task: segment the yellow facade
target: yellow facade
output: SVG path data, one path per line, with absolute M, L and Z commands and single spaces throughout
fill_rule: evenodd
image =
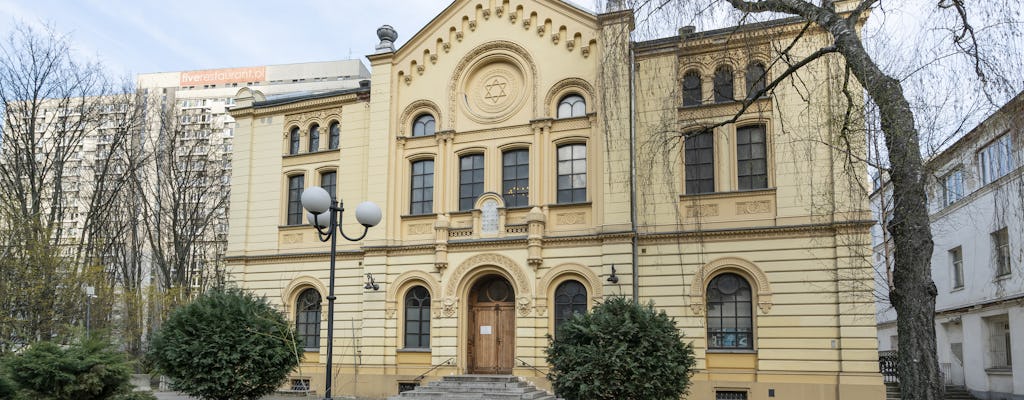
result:
M 684 136 L 735 116 L 742 101 L 715 102 L 713 74 L 722 63 L 732 64 L 736 100 L 745 98 L 744 69 L 752 59 L 770 64 L 772 47 L 788 44 L 803 27 L 779 23 L 743 33 L 690 34 L 647 42 L 630 42 L 631 12 L 592 14 L 559 1 L 481 2 L 458 0 L 397 50 L 371 54 L 372 80 L 362 88 L 295 98 L 269 99 L 243 88 L 232 113 L 237 122 L 228 253 L 231 275 L 238 284 L 274 300 L 292 319 L 298 315 L 297 296 L 310 287 L 322 296 L 319 346 L 308 350 L 294 379 L 309 379 L 314 390 L 323 391 L 329 248 L 309 225 L 289 224 L 289 183 L 297 176 L 303 187 L 320 186 L 323 172 L 337 172 L 337 194 L 350 205 L 369 200 L 383 206 L 384 221 L 358 243 L 339 241 L 334 332 L 334 392 L 380 398 L 397 393 L 399 383 L 484 370 L 492 326 L 482 324 L 480 284 L 494 278 L 509 284 L 510 334 L 511 366 L 499 361 L 496 367 L 546 386 L 544 350 L 555 323 L 556 292 L 573 280 L 585 288 L 587 308 L 609 295 L 631 295 L 635 279 L 640 299 L 668 312 L 695 346 L 698 369 L 688 399 L 714 399 L 716 391 L 743 391 L 751 399 L 880 399 L 885 395 L 877 367 L 869 241 L 870 218 L 857 174 L 840 167 L 846 154 L 835 150 L 838 87 L 843 84 L 841 59 L 819 60 L 800 76 L 800 85 L 787 83 L 752 105 L 736 122 L 713 128 L 713 191 L 688 195 Z M 749 348 L 724 348 L 707 340 L 708 284 L 723 274 L 735 274 L 751 287 Z M 763 187 L 750 189 L 738 170 L 737 132 L 752 125 L 765 132 Z M 429 292 L 429 346 L 410 347 L 407 300 L 417 286 Z M 506 156 L 518 150 L 528 155 L 521 205 L 510 206 Z M 700 70 L 702 102 L 681 107 L 683 75 Z M 559 116 L 559 105 L 582 97 L 584 112 Z M 419 117 L 434 118 L 434 134 L 413 136 Z M 825 35 L 812 32 L 797 43 L 811 51 Z M 329 148 L 328 126 L 340 125 L 338 149 Z M 423 161 L 433 161 L 432 189 L 422 175 Z M 344 228 L 349 235 L 362 230 L 347 211 Z M 320 145 L 310 150 L 310 130 L 320 126 Z M 631 158 L 636 161 L 635 194 L 631 189 Z M 363 289 L 370 273 L 381 289 Z M 292 154 L 292 132 L 297 130 L 299 152 Z M 460 183 L 483 181 L 461 193 Z

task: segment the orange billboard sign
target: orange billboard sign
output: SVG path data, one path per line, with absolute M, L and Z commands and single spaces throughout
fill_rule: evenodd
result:
M 237 82 L 260 82 L 265 80 L 266 76 L 266 66 L 262 67 L 230 68 L 226 69 L 204 70 L 182 72 L 180 76 L 180 86 L 214 85 L 219 84 Z

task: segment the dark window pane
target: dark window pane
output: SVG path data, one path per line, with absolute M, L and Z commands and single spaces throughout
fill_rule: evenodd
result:
M 689 135 L 685 137 L 684 145 L 686 190 L 686 194 L 696 194 L 714 192 L 714 148 L 713 131 L 704 131 L 699 133 Z
M 300 143 L 299 129 L 296 127 L 291 130 L 289 137 L 289 154 L 299 154 L 299 141 Z
M 303 191 L 304 183 L 304 175 L 289 176 L 288 195 L 287 225 L 298 225 L 303 223 L 303 212 L 301 204 L 301 195 Z
M 757 61 L 748 65 L 745 77 L 747 89 L 747 98 L 753 98 L 755 94 L 765 88 L 766 83 L 765 66 Z
M 721 66 L 715 71 L 714 80 L 714 95 L 716 103 L 729 102 L 734 101 L 733 78 L 733 72 L 730 66 Z
M 412 166 L 411 189 L 411 195 L 410 214 L 424 214 L 432 212 L 433 177 L 433 160 L 415 161 Z
M 752 349 L 752 339 L 749 332 L 752 328 L 752 309 L 751 288 L 747 280 L 736 274 L 726 273 L 713 278 L 709 284 L 706 292 L 707 310 L 707 335 L 709 348 L 739 349 Z
M 340 144 L 340 124 L 336 122 L 332 122 L 329 128 L 329 149 L 338 149 Z
M 767 188 L 767 168 L 765 128 L 762 124 L 753 126 L 737 128 L 737 163 L 739 190 L 746 190 Z
M 319 129 L 319 125 L 314 124 L 310 128 L 310 135 L 308 147 L 308 152 L 315 152 L 319 150 L 319 142 L 320 136 Z
M 311 349 L 316 350 L 319 346 L 320 302 L 320 294 L 314 289 L 305 289 L 298 297 L 296 303 L 296 330 L 299 336 L 297 341 L 306 349 Z
M 415 286 L 406 293 L 405 300 L 405 348 L 429 348 L 430 326 L 430 295 L 426 288 L 419 286 Z
M 484 172 L 483 159 L 482 153 L 460 157 L 460 169 L 459 210 L 469 210 L 474 207 L 477 197 L 483 193 Z
M 561 203 L 582 202 L 586 201 L 586 144 L 572 144 L 558 147 L 557 174 L 557 202 Z
M 696 106 L 702 104 L 701 81 L 699 72 L 695 71 L 689 71 L 684 75 L 683 84 L 683 106 Z
M 563 323 L 571 317 L 575 313 L 585 313 L 587 309 L 587 292 L 585 287 L 580 282 L 573 280 L 562 282 L 556 289 L 555 296 L 555 329 L 556 333 Z

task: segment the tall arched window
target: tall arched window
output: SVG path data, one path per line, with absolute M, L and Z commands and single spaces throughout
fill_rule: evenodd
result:
M 767 77 L 765 73 L 766 72 L 764 64 L 757 61 L 754 61 L 749 64 L 746 71 L 745 78 L 747 90 L 747 98 L 749 99 L 754 97 L 757 93 L 765 88 Z
M 683 106 L 697 106 L 702 103 L 701 82 L 700 73 L 696 70 L 691 70 L 684 75 L 683 82 Z
M 296 328 L 298 336 L 297 338 L 300 345 L 306 350 L 318 351 L 319 347 L 321 297 L 317 290 L 310 288 L 301 292 L 296 301 Z
M 706 292 L 707 300 L 707 337 L 709 349 L 753 349 L 752 311 L 752 294 L 750 284 L 742 277 L 733 273 L 726 273 L 717 276 L 711 280 Z
M 319 128 L 319 124 L 313 124 L 310 128 L 310 134 L 308 146 L 308 152 L 315 152 L 319 151 L 320 135 Z
M 733 81 L 734 77 L 732 68 L 727 65 L 722 65 L 716 69 L 714 77 L 714 97 L 716 103 L 731 102 L 735 100 L 734 95 Z
M 587 313 L 587 291 L 584 285 L 578 281 L 574 280 L 568 280 L 558 285 L 555 292 L 554 301 L 555 305 L 554 310 L 554 320 L 556 333 L 563 323 L 576 313 Z
M 299 153 L 299 140 L 300 142 L 299 127 L 293 127 L 290 132 L 289 137 L 289 154 L 295 155 Z
M 435 135 L 435 118 L 429 114 L 424 114 L 417 117 L 413 125 L 413 129 L 412 136 L 414 137 Z
M 340 144 L 340 124 L 336 121 L 329 124 L 329 149 L 338 149 Z
M 565 118 L 578 117 L 586 115 L 586 105 L 583 96 L 572 94 L 564 97 L 560 100 L 557 111 L 557 118 Z
M 406 349 L 417 348 L 430 348 L 430 293 L 424 286 L 416 286 L 409 290 L 405 296 L 405 322 L 404 326 L 405 332 L 405 340 L 404 344 Z

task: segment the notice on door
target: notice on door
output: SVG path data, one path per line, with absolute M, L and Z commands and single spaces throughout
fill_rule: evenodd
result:
M 483 335 L 488 335 L 492 334 L 492 326 L 480 326 L 480 334 Z

